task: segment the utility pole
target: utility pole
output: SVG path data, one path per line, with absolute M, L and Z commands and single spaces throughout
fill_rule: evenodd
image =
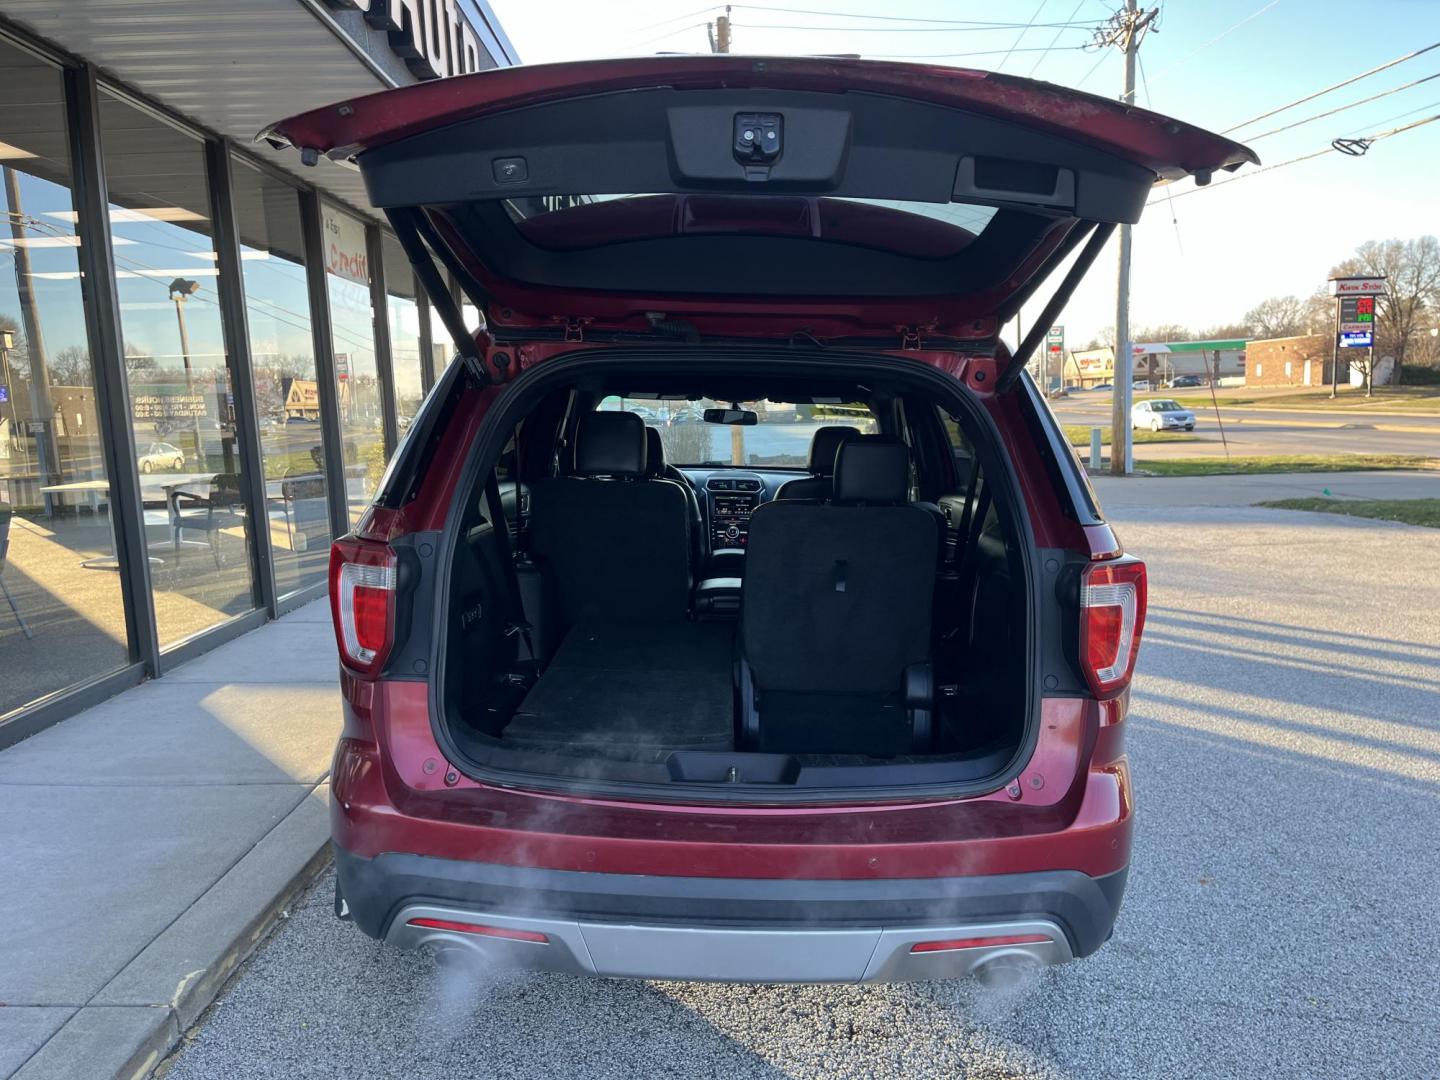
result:
M 1123 222 L 1119 228 L 1119 247 L 1112 416 L 1111 473 L 1120 477 L 1133 472 L 1133 450 L 1131 422 L 1133 371 L 1133 354 L 1129 323 L 1129 302 L 1132 247 L 1132 226 Z M 1097 42 L 1105 46 L 1117 45 L 1124 51 L 1124 81 L 1121 102 L 1128 106 L 1134 104 L 1137 50 L 1144 30 L 1157 18 L 1157 9 L 1139 13 L 1136 0 L 1125 0 L 1125 5 L 1097 35 Z
M 707 25 L 712 53 L 726 54 L 730 53 L 731 33 L 731 26 L 730 17 L 731 9 L 728 4 L 725 9 L 725 14 L 717 17 L 715 22 Z

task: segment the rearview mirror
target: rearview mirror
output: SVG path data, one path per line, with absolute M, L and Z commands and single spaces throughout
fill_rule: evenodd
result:
M 703 419 L 705 423 L 739 426 L 753 426 L 758 424 L 758 414 L 752 410 L 716 408 L 704 409 Z

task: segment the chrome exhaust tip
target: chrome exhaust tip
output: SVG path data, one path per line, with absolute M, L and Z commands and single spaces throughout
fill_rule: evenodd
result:
M 971 971 L 974 978 L 987 989 L 998 990 L 1012 989 L 1033 982 L 1043 968 L 1049 965 L 1028 951 L 1016 949 L 998 953 L 983 960 Z

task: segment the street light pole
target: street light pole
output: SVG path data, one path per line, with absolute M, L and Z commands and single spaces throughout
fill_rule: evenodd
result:
M 7 441 L 23 446 L 23 442 L 18 439 L 19 423 L 17 406 L 15 402 L 15 387 L 11 376 L 10 361 L 10 353 L 14 346 L 14 332 L 8 329 L 0 330 L 0 360 L 3 364 L 3 377 L 6 394 L 10 405 L 11 419 L 11 429 L 7 436 Z M 11 448 L 6 446 L 4 456 L 9 457 Z M 26 454 L 26 472 L 29 468 L 28 453 Z
M 169 285 L 170 298 L 175 302 L 186 387 L 187 409 L 193 409 L 194 387 L 192 366 L 188 334 L 184 313 L 184 304 L 188 297 L 199 291 L 199 283 L 192 280 L 176 278 Z M 197 414 L 192 416 L 195 440 L 195 453 L 196 465 L 202 472 L 204 467 L 204 456 L 200 420 Z

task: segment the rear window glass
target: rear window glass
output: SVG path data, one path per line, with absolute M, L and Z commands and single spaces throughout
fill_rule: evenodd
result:
M 659 430 L 667 464 L 678 466 L 726 466 L 802 468 L 807 464 L 811 441 L 816 427 L 848 424 L 869 435 L 878 430 L 874 415 L 864 403 L 788 403 L 765 400 L 734 403 L 757 414 L 758 423 L 750 427 L 706 423 L 703 418 L 705 408 L 727 408 L 733 403 L 703 398 L 695 400 L 623 397 L 612 395 L 602 399 L 597 408 L 604 411 L 626 411 L 638 414 L 647 426 Z
M 841 197 L 831 198 L 826 197 L 816 200 L 821 203 L 851 203 L 885 208 L 932 219 L 962 228 L 978 236 L 999 211 L 994 207 L 962 202 L 940 203 Z M 635 193 L 631 194 L 588 194 L 547 196 L 506 200 L 507 209 L 514 221 L 527 220 L 574 207 L 615 200 L 665 198 L 680 197 L 667 193 Z
M 541 247 L 557 250 L 658 238 L 764 234 L 890 250 L 921 258 L 946 258 L 965 250 L 989 226 L 999 212 L 993 207 L 964 202 L 938 203 L 856 198 L 768 195 L 643 193 L 622 195 L 578 195 L 504 199 L 505 210 L 521 235 Z

